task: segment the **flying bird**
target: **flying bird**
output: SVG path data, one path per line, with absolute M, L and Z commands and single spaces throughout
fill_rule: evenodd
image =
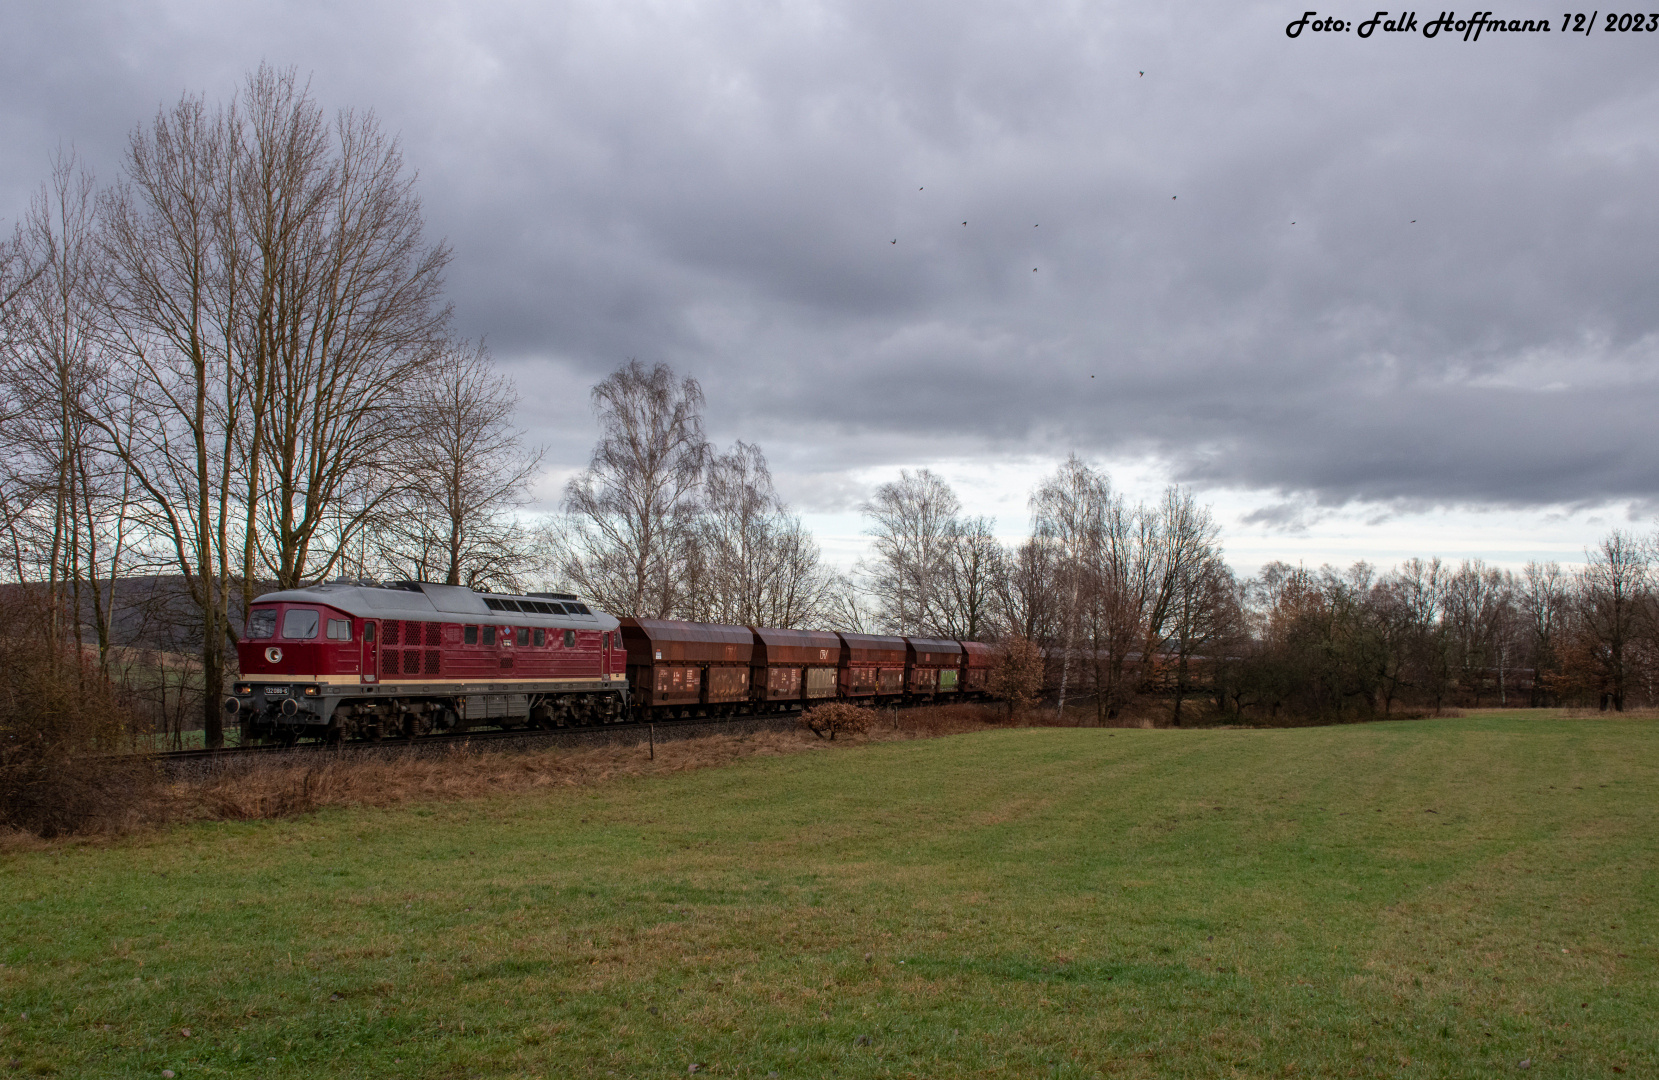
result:
M 965 226 L 969 223 L 967 221 L 963 221 L 961 225 Z
M 1140 77 L 1144 77 L 1145 72 L 1143 71 L 1139 71 L 1139 75 Z
M 895 245 L 896 245 L 896 239 L 895 239 L 890 242 Z

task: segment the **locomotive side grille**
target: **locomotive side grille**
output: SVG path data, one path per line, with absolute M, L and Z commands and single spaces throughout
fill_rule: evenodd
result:
M 387 620 L 382 623 L 383 645 L 388 646 L 398 646 L 399 640 L 400 622 L 395 620 Z
M 404 674 L 419 674 L 421 665 L 421 651 L 414 649 L 406 649 L 403 653 L 403 661 L 402 670 Z
M 424 652 L 424 659 L 423 674 L 436 677 L 440 672 L 440 652 L 436 649 L 429 649 Z
M 442 626 L 440 623 L 433 622 L 425 624 L 425 645 L 430 648 L 435 648 L 441 644 Z

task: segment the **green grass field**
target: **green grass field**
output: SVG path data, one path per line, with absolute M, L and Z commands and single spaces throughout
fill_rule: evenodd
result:
M 1457 719 L 1270 731 L 1020 729 L 745 761 L 720 769 L 481 801 L 340 812 L 278 823 L 195 825 L 150 838 L 0 855 L 0 1073 L 96 1077 L 325 1077 L 620 1076 L 877 1077 L 1498 1076 L 1598 1077 L 1659 1075 L 1658 722 L 1555 719 L 1513 712 Z

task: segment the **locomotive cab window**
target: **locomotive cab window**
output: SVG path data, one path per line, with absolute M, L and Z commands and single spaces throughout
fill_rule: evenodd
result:
M 545 631 L 541 628 L 534 629 L 534 637 L 533 644 L 537 647 L 542 647 L 545 643 Z
M 474 625 L 465 625 L 463 633 L 463 643 L 469 645 L 476 645 L 478 642 L 478 626 Z
M 252 639 L 267 639 L 275 635 L 277 612 L 274 608 L 253 609 L 247 621 L 247 638 Z
M 282 633 L 283 639 L 300 640 L 316 639 L 320 620 L 318 611 L 312 609 L 294 608 L 287 611 L 284 615 Z
M 571 648 L 575 647 L 576 641 L 576 635 L 574 630 L 564 630 L 564 648 Z
M 520 646 L 527 646 L 530 642 L 530 628 L 521 627 L 517 629 L 517 644 Z
M 363 642 L 374 642 L 376 639 L 376 624 L 372 622 L 365 622 L 363 629 Z
M 487 625 L 483 627 L 483 644 L 487 646 L 493 646 L 496 642 L 496 627 Z
M 328 640 L 339 641 L 351 641 L 350 621 L 345 619 L 328 619 L 326 635 Z

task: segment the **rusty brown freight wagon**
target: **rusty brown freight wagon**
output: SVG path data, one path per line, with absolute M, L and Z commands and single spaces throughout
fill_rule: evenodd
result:
M 841 694 L 848 698 L 903 695 L 904 690 L 904 674 L 907 652 L 903 637 L 842 633 Z
M 753 658 L 754 671 L 752 676 L 756 699 L 771 703 L 790 703 L 835 697 L 843 642 L 837 634 L 828 632 L 759 628 L 750 628 L 755 642 Z
M 959 688 L 960 672 L 963 651 L 961 643 L 954 640 L 911 637 L 906 639 L 908 648 L 907 663 L 907 692 L 913 695 L 931 695 L 957 692 Z
M 634 706 L 647 709 L 674 706 L 720 714 L 741 711 L 750 701 L 750 680 L 755 635 L 746 627 L 702 624 L 669 620 L 639 620 L 627 618 L 620 620 L 622 637 L 627 653 L 627 672 Z
M 961 686 L 964 695 L 984 696 L 987 692 L 988 676 L 993 663 L 993 646 L 978 642 L 963 641 L 963 659 Z

